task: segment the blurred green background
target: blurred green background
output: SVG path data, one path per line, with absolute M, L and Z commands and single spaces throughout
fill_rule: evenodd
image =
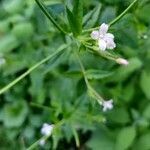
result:
M 115 36 L 117 47 L 114 52 L 130 61 L 130 65 L 125 67 L 118 65 L 113 62 L 94 55 L 85 51 L 81 51 L 82 59 L 86 69 L 91 73 L 88 77 L 91 83 L 100 94 L 106 99 L 114 98 L 114 109 L 104 114 L 99 105 L 92 99 L 88 96 L 83 77 L 79 71 L 80 67 L 76 59 L 72 53 L 66 52 L 41 66 L 9 90 L 0 96 L 0 150 L 20 150 L 25 149 L 31 145 L 41 137 L 40 130 L 44 122 L 55 124 L 64 119 L 65 123 L 56 130 L 46 143 L 44 147 L 38 147 L 35 149 L 41 149 L 74 150 L 78 149 L 83 150 L 150 150 L 150 42 L 149 38 L 150 34 L 150 0 L 139 0 L 139 2 L 117 23 L 112 28 L 112 32 Z M 66 36 L 62 35 L 44 15 L 37 5 L 34 0 L 0 0 L 0 88 L 2 88 L 24 72 L 33 65 L 54 51 L 63 43 L 67 40 Z M 133 0 L 84 0 L 84 16 L 90 12 L 92 14 L 88 21 L 84 22 L 84 28 L 89 28 L 97 26 L 104 22 L 108 23 L 123 11 Z M 45 0 L 48 9 L 52 12 L 56 19 L 62 26 L 68 30 L 67 21 L 65 11 L 65 5 L 71 6 L 71 0 Z M 80 147 L 76 146 L 77 140 L 80 140 Z

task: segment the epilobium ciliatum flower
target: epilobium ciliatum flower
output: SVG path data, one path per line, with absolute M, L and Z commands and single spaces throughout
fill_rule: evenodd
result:
M 113 109 L 113 100 L 111 99 L 112 100 L 105 101 L 104 100 L 102 104 L 103 108 L 103 112 L 107 112 L 105 111 Z
M 51 134 L 54 127 L 54 125 L 50 125 L 46 123 L 44 123 L 41 129 L 41 134 L 46 135 L 44 136 L 49 136 Z
M 50 136 L 54 127 L 53 123 L 52 125 L 47 124 L 49 123 L 44 123 L 41 129 L 41 134 L 45 136 Z M 42 147 L 45 143 L 45 139 L 41 139 L 39 143 Z
M 99 50 L 105 51 L 107 49 L 113 49 L 117 46 L 116 45 L 114 41 L 114 35 L 110 33 L 107 33 L 109 28 L 109 25 L 108 25 L 104 23 L 100 26 L 99 30 L 96 30 L 91 33 L 91 38 L 95 40 L 97 40 L 99 48 L 101 49 Z

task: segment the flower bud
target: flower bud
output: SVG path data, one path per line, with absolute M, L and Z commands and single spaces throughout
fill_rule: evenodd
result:
M 121 58 L 117 58 L 119 59 L 116 59 L 116 62 L 119 64 L 124 65 L 128 65 L 130 63 L 125 59 Z

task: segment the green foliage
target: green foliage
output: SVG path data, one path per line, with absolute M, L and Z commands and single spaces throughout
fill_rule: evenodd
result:
M 73 9 L 72 11 L 68 8 L 66 6 L 68 20 L 72 31 L 75 36 L 79 36 L 77 35 L 81 34 L 82 30 L 82 26 L 83 10 L 83 1 L 81 0 L 75 0 L 73 5 Z
M 136 134 L 136 132 L 135 127 L 127 127 L 125 128 L 124 128 L 121 130 L 120 131 L 118 134 L 117 138 L 116 143 L 115 149 L 118 150 L 124 150 L 129 149 L 129 148 L 132 144 L 135 138 Z
M 18 127 L 22 125 L 26 117 L 28 112 L 28 108 L 26 103 L 23 101 L 19 101 L 21 102 L 15 102 L 15 103 L 11 105 L 12 104 L 7 104 L 4 109 L 4 116 L 3 121 L 5 126 L 9 128 L 16 127 Z
M 144 72 L 143 72 L 141 76 L 141 87 L 144 93 L 147 97 L 149 100 L 150 98 L 150 94 L 149 90 L 150 86 L 150 73 Z
M 120 0 L 103 0 L 99 1 L 95 0 L 36 0 L 36 2 L 31 0 L 2 0 L 0 3 L 0 61 L 3 57 L 6 62 L 0 65 L 0 149 L 9 150 L 20 150 L 29 148 L 41 149 L 54 149 L 61 150 L 73 149 L 110 150 L 149 150 L 150 148 L 150 83 L 150 53 L 149 49 L 150 45 L 150 32 L 149 28 L 150 24 L 149 14 L 150 10 L 150 5 L 148 0 L 139 1 L 128 0 L 124 1 Z M 100 24 L 104 22 L 111 24 L 109 32 L 115 34 L 116 49 L 103 52 L 97 50 L 96 43 L 89 37 L 94 28 L 98 29 Z M 47 141 L 43 148 L 39 147 L 38 141 L 42 136 L 40 132 L 43 123 L 55 124 L 55 129 Z M 114 108 L 107 112 L 102 112 L 101 106 L 95 101 L 103 99 L 105 100 L 114 99 Z M 121 66 L 115 62 L 118 57 L 125 58 L 130 61 L 128 66 Z M 120 15 L 127 7 L 129 9 Z M 135 4 L 128 7 L 130 3 Z M 79 58 L 75 55 L 79 54 Z

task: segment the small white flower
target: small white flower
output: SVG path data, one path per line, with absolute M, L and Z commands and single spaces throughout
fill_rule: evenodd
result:
M 98 45 L 100 49 L 100 50 L 105 51 L 107 49 L 113 49 L 117 46 L 116 45 L 114 41 L 114 35 L 110 33 L 107 33 L 107 32 L 109 28 L 109 26 L 107 24 L 103 23 L 100 27 L 100 29 L 92 32 L 91 34 L 91 38 L 98 41 Z
M 54 125 L 50 125 L 46 123 L 44 123 L 41 129 L 41 134 L 48 136 L 50 136 L 54 127 Z
M 104 100 L 102 104 L 103 108 L 103 111 L 106 112 L 107 110 L 111 110 L 113 107 L 113 100 L 111 99 L 112 100 L 105 101 Z
M 42 138 L 39 142 L 40 147 L 41 146 L 44 146 L 46 141 L 43 139 Z
M 121 58 L 117 58 L 119 59 L 116 59 L 116 62 L 119 64 L 124 65 L 128 65 L 130 63 L 125 59 Z

